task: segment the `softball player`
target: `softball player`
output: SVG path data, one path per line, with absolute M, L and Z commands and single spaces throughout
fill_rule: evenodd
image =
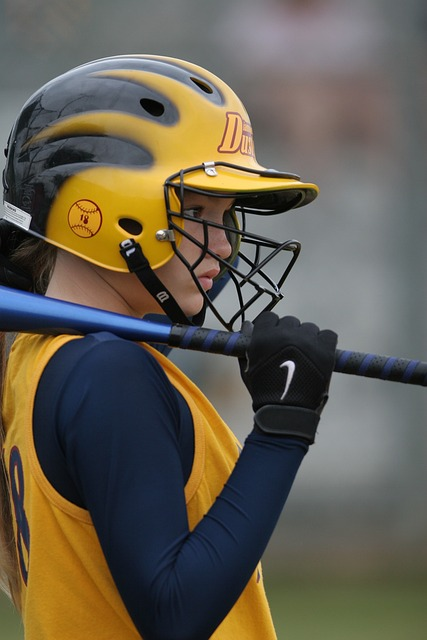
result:
M 198 66 L 176 59 L 146 55 L 127 55 L 103 59 L 80 66 L 49 82 L 28 100 L 17 119 L 8 141 L 1 229 L 1 281 L 15 287 L 44 293 L 48 296 L 137 317 L 160 312 L 176 323 L 200 325 L 208 307 L 228 329 L 238 324 L 251 338 L 246 358 L 240 361 L 241 374 L 252 399 L 254 418 L 243 447 L 199 389 L 158 350 L 149 345 L 130 342 L 104 332 L 83 336 L 18 334 L 9 355 L 3 389 L 2 573 L 10 594 L 22 614 L 27 640 L 130 639 L 270 639 L 276 637 L 263 586 L 260 560 L 281 513 L 299 467 L 314 437 L 334 365 L 336 334 L 290 317 L 280 318 L 270 310 L 281 297 L 280 288 L 298 253 L 297 243 L 282 242 L 249 232 L 245 224 L 259 214 L 267 227 L 268 217 L 312 202 L 318 189 L 291 174 L 265 169 L 255 159 L 251 123 L 241 101 L 223 81 Z M 228 319 L 210 291 L 226 273 L 237 297 Z M 281 263 L 286 255 L 292 259 L 276 283 L 268 270 L 275 261 Z M 264 300 L 253 324 L 247 321 L 247 311 Z

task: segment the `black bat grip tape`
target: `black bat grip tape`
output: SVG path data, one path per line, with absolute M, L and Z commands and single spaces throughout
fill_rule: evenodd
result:
M 211 329 L 197 327 L 178 325 L 172 325 L 170 336 L 168 344 L 173 347 L 227 355 L 238 357 L 243 356 L 248 345 L 250 339 L 239 332 L 229 332 Z
M 420 361 L 346 350 L 337 349 L 334 371 L 354 375 L 423 386 L 427 386 L 427 363 Z M 227 355 L 238 357 L 242 357 L 249 344 L 250 338 L 238 332 L 230 332 L 180 325 L 172 325 L 170 336 L 168 342 L 170 346 L 180 348 Z
M 423 386 L 427 386 L 427 364 L 418 360 L 413 360 L 352 351 L 345 351 L 337 350 L 334 371 L 349 374 Z

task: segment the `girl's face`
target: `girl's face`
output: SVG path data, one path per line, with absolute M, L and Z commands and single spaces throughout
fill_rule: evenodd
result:
M 156 273 L 162 282 L 171 293 L 185 314 L 190 317 L 195 315 L 202 309 L 204 300 L 185 264 L 180 260 L 178 256 L 174 256 L 168 263 L 156 270 Z M 205 220 L 217 224 L 223 224 L 224 214 L 234 205 L 234 199 L 209 196 L 188 192 L 184 195 L 184 214 L 192 216 L 196 221 L 185 220 L 185 231 L 197 240 L 200 244 L 204 244 L 203 225 L 196 220 Z M 219 274 L 221 267 L 220 263 L 212 255 L 206 254 L 197 265 L 194 270 L 194 274 L 204 291 L 209 291 L 213 285 L 213 279 Z M 232 248 L 223 229 L 209 227 L 208 242 L 209 250 L 220 258 L 225 259 L 231 255 Z M 183 236 L 179 247 L 179 251 L 190 265 L 194 265 L 200 258 L 203 250 L 189 239 Z
M 189 270 L 176 254 L 170 261 L 156 270 L 156 274 L 172 295 L 187 317 L 193 316 L 202 310 L 204 301 L 203 296 L 197 287 Z M 139 317 L 149 313 L 163 312 L 155 299 L 144 289 L 135 274 L 126 274 L 102 270 L 104 278 L 120 297 L 121 308 L 115 310 Z M 193 217 L 195 222 L 185 219 L 185 231 L 204 245 L 203 226 L 198 220 L 205 220 L 222 225 L 225 212 L 233 206 L 234 199 L 209 196 L 188 192 L 184 197 L 184 213 Z M 213 285 L 213 280 L 220 271 L 220 262 L 207 253 L 193 271 L 203 290 L 208 291 Z M 232 248 L 223 229 L 209 228 L 208 243 L 209 250 L 223 259 L 229 258 Z M 194 265 L 202 256 L 202 250 L 189 239 L 183 236 L 178 250 L 190 265 Z

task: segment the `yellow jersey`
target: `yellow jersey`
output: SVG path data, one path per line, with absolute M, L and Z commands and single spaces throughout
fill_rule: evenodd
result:
M 140 637 L 123 603 L 104 556 L 89 512 L 68 501 L 54 489 L 45 475 L 37 457 L 33 437 L 32 415 L 38 383 L 48 362 L 59 348 L 67 342 L 79 338 L 75 336 L 51 336 L 19 335 L 11 349 L 6 376 L 2 410 L 6 433 L 4 452 L 6 464 L 10 477 L 12 507 L 22 588 L 22 612 L 26 640 L 113 640 L 133 640 Z M 161 366 L 171 383 L 182 394 L 190 409 L 194 426 L 194 463 L 185 490 L 189 526 L 191 531 L 208 511 L 223 488 L 238 458 L 240 446 L 234 435 L 199 389 L 168 359 L 148 345 L 140 345 L 151 353 Z M 259 566 L 235 604 L 211 637 L 215 640 L 272 640 L 276 638 Z

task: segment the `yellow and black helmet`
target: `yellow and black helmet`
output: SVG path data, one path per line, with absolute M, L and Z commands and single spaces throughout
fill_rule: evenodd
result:
M 173 58 L 151 55 L 123 55 L 98 60 L 81 65 L 46 84 L 27 101 L 17 119 L 9 138 L 4 176 L 4 206 L 1 217 L 9 223 L 100 266 L 117 271 L 129 271 L 125 248 L 128 242 L 136 243 L 153 272 L 179 252 L 179 235 L 172 231 L 186 227 L 179 200 L 184 188 L 225 197 L 235 197 L 237 212 L 263 214 L 278 213 L 310 203 L 317 195 L 317 185 L 302 183 L 296 175 L 269 170 L 259 165 L 255 156 L 252 130 L 248 114 L 237 95 L 218 77 L 197 65 Z M 233 256 L 235 261 L 246 232 L 234 216 L 231 225 L 238 235 Z

